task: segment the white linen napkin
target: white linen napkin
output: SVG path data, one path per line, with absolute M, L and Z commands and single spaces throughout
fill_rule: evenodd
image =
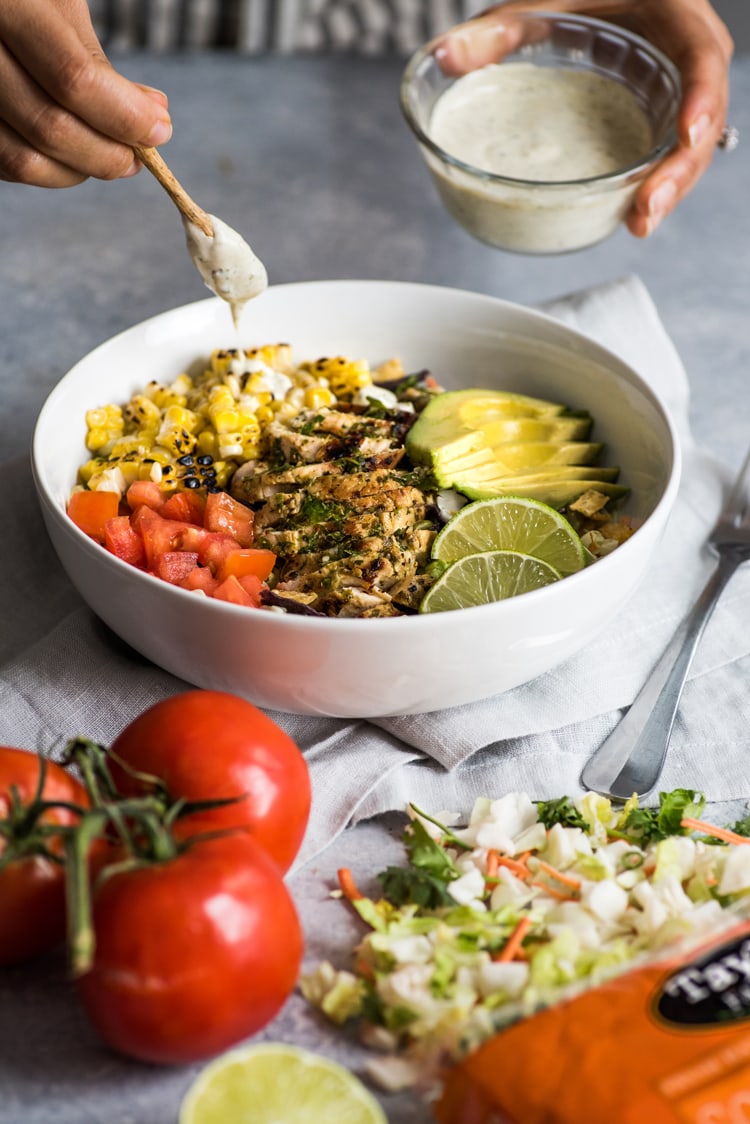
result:
M 684 369 L 640 280 L 630 277 L 560 299 L 544 309 L 590 335 L 628 361 L 655 388 L 672 412 L 683 445 L 684 475 L 674 512 L 649 574 L 617 620 L 586 651 L 529 684 L 493 698 L 443 712 L 372 721 L 326 719 L 271 713 L 305 752 L 313 784 L 313 814 L 297 866 L 319 853 L 349 823 L 414 802 L 426 808 L 469 809 L 475 796 L 524 788 L 535 800 L 579 791 L 581 767 L 631 702 L 675 628 L 701 588 L 713 564 L 702 545 L 717 513 L 730 473 L 707 452 L 695 447 L 688 427 L 688 384 Z M 3 465 L 0 518 L 6 542 L 13 544 L 13 562 L 0 569 L 0 742 L 58 755 L 67 738 L 82 734 L 106 744 L 146 706 L 190 685 L 155 667 L 121 642 L 88 610 L 65 576 L 46 537 L 26 458 Z M 750 707 L 745 686 L 750 664 L 750 567 L 736 574 L 706 631 L 680 708 L 661 788 L 693 784 L 715 802 L 750 798 L 750 770 L 746 763 Z

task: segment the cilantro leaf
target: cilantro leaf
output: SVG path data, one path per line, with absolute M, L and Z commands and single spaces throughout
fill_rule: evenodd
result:
M 671 835 L 686 834 L 681 825 L 682 818 L 699 818 L 705 805 L 705 797 L 694 790 L 680 788 L 668 793 L 659 793 L 659 806 L 655 808 L 636 807 L 631 810 L 623 825 L 623 832 L 629 837 L 633 838 L 642 846 L 664 839 Z
M 575 807 L 570 797 L 566 796 L 556 799 L 536 802 L 539 821 L 548 829 L 556 823 L 566 827 L 576 827 L 586 829 L 587 823 L 583 816 Z
M 426 871 L 391 866 L 377 876 L 386 899 L 396 907 L 411 904 L 427 909 L 435 909 L 453 902 L 447 892 L 447 883 Z

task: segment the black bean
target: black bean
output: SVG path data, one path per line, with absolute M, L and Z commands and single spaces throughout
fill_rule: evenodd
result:
M 185 466 L 193 466 L 195 462 L 192 455 L 187 454 L 177 459 L 179 460 L 176 462 Z
M 205 455 L 201 455 L 196 458 L 196 463 L 199 465 L 213 465 L 213 456 L 206 454 Z
M 197 477 L 191 476 L 183 478 L 183 483 L 186 488 L 192 489 L 199 488 L 201 484 Z

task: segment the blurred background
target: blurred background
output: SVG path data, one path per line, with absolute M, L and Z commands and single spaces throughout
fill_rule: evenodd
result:
M 734 38 L 737 52 L 750 52 L 750 3 L 746 0 L 714 0 L 714 7 L 729 28 Z

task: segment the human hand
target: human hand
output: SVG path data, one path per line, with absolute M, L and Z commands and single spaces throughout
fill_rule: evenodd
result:
M 153 146 L 163 143 L 172 135 L 166 95 L 157 90 L 131 82 L 116 72 L 107 60 L 93 30 L 86 0 L 0 0 L 0 180 L 50 187 L 69 187 L 90 177 L 113 179 L 134 174 L 140 169 L 130 146 L 137 144 Z
M 531 0 L 514 2 L 497 5 L 460 28 L 462 35 L 454 36 L 455 28 L 445 36 L 436 52 L 442 67 L 452 73 L 463 73 L 497 60 L 497 36 L 485 34 L 512 12 L 533 9 L 573 12 L 603 19 L 628 27 L 661 49 L 674 62 L 681 74 L 682 99 L 677 119 L 677 145 L 640 186 L 626 220 L 629 230 L 638 237 L 647 237 L 693 187 L 710 163 L 725 124 L 729 100 L 729 66 L 734 46 L 728 30 L 707 0 Z M 512 42 L 504 46 L 506 51 L 514 48 Z

